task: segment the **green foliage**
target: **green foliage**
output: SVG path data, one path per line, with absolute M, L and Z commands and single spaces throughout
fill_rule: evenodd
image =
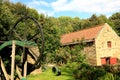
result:
M 15 59 L 16 63 L 19 63 L 21 59 L 21 56 L 19 55 L 15 55 Z
M 28 8 L 26 12 L 27 12 L 27 15 L 31 16 L 38 20 L 39 19 L 39 15 L 37 11 L 34 9 Z
M 70 59 L 73 63 L 73 61 L 80 62 L 85 62 L 85 55 L 82 54 L 81 51 L 83 47 L 84 46 L 78 45 L 74 46 L 75 47 L 71 50 L 70 55 L 71 53 L 71 59 Z
M 81 22 L 80 18 L 76 17 L 72 19 L 71 24 L 73 28 L 73 31 L 77 31 L 83 28 L 81 26 Z
M 83 63 L 87 62 L 84 54 L 81 53 L 82 48 L 83 50 L 83 45 L 74 45 L 73 48 L 70 48 L 69 46 L 58 48 L 55 52 L 54 61 L 59 64 L 63 64 L 70 63 L 74 62 Z
M 111 72 L 110 71 L 111 68 L 110 67 L 112 66 L 108 65 L 110 66 L 103 66 L 97 67 L 91 66 L 88 64 L 82 63 L 84 64 L 79 64 L 78 69 L 77 67 L 74 71 L 74 76 L 76 79 L 85 80 L 119 80 L 120 78 L 119 74 L 117 72 L 117 74 L 114 72 L 115 73 Z M 116 67 L 115 65 L 114 67 Z M 107 69 L 105 68 L 107 67 Z
M 58 18 L 59 22 L 59 26 L 62 32 L 62 34 L 68 33 L 73 31 L 73 27 L 71 23 L 72 22 L 72 18 L 71 17 L 67 17 L 63 16 Z
M 6 40 L 7 39 L 8 31 L 12 23 L 12 21 L 13 17 L 11 12 L 10 11 L 9 7 L 4 4 L 2 6 L 1 4 L 0 11 L 0 37 L 1 35 L 0 39 L 2 40 Z
M 114 13 L 109 19 L 113 25 L 112 25 L 114 29 L 115 29 L 119 36 L 120 34 L 120 12 L 116 12 L 118 13 Z
M 115 74 L 114 76 L 114 80 L 120 80 L 120 75 L 119 74 Z
M 115 80 L 113 74 L 111 73 L 107 73 L 101 77 L 98 78 L 98 80 Z
M 18 15 L 23 15 L 27 14 L 27 12 L 26 8 L 27 10 L 26 5 L 23 4 L 19 2 L 15 4 L 13 4 L 12 13 Z

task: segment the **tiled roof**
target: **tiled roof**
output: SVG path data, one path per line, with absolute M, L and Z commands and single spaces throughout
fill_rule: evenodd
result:
M 99 25 L 94 27 L 86 29 L 85 29 L 78 31 L 69 33 L 61 36 L 61 41 L 60 41 L 62 45 L 67 45 L 73 43 L 74 43 L 74 42 L 79 40 L 79 41 L 83 39 L 86 40 L 91 40 L 95 39 L 95 38 L 104 25 Z

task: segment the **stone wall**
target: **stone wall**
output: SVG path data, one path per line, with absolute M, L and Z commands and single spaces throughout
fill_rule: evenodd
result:
M 88 42 L 84 48 L 84 52 L 86 56 L 87 60 L 90 65 L 96 65 L 96 53 L 95 46 L 94 42 L 89 42 L 89 44 Z
M 106 57 L 114 57 L 120 59 L 120 38 L 119 37 L 111 27 L 107 24 L 104 25 L 104 26 L 97 36 L 95 40 L 96 52 L 97 56 L 96 54 L 97 61 L 97 65 L 101 65 L 101 58 Z M 110 41 L 111 43 L 111 47 L 108 47 L 107 42 Z

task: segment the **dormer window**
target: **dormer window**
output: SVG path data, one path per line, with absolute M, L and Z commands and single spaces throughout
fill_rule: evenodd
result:
M 110 48 L 112 47 L 111 42 L 112 41 L 108 41 L 107 43 L 107 47 Z

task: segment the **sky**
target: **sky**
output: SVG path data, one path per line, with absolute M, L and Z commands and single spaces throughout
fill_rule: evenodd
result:
M 112 15 L 113 13 L 120 12 L 120 0 L 9 0 L 12 2 L 17 3 L 15 2 L 20 2 L 24 4 L 28 7 L 36 9 L 39 13 L 42 13 L 49 16 L 58 17 L 63 16 L 78 17 L 84 19 L 91 17 L 92 13 L 93 14 L 99 15 L 98 16 L 102 14 L 108 17 Z

